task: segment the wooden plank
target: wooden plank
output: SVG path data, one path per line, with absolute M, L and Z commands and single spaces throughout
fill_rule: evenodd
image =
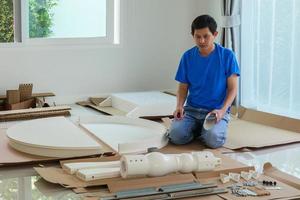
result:
M 67 110 L 57 110 L 53 111 L 42 112 L 28 113 L 16 114 L 5 116 L 0 116 L 0 122 L 3 121 L 10 121 L 25 120 L 41 118 L 51 117 L 62 116 L 70 116 L 70 112 Z
M 24 114 L 43 112 L 48 112 L 62 110 L 70 110 L 72 109 L 68 106 L 57 106 L 53 107 L 38 108 L 26 109 L 16 110 L 4 111 L 0 111 L 0 117 L 5 116 L 19 114 Z
M 51 92 L 48 92 L 44 93 L 34 93 L 33 92 L 32 97 L 48 97 L 55 96 L 55 94 Z M 0 95 L 0 100 L 5 100 L 6 99 L 6 95 Z
M 48 93 L 34 93 L 33 92 L 32 97 L 48 97 L 55 96 L 55 94 L 51 92 L 46 92 Z

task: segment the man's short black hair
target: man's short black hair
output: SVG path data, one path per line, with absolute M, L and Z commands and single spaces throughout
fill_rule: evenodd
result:
M 191 33 L 193 36 L 196 29 L 200 29 L 208 27 L 211 33 L 215 33 L 217 29 L 217 24 L 214 18 L 208 15 L 201 15 L 194 19 L 191 26 Z

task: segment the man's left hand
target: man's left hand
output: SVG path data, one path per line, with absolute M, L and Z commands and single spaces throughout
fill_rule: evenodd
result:
M 216 123 L 218 123 L 224 116 L 226 112 L 226 110 L 222 109 L 216 109 L 210 112 L 211 113 L 215 113 L 216 117 Z

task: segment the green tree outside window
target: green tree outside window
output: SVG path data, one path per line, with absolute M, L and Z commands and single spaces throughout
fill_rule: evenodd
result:
M 32 38 L 41 38 L 51 36 L 52 32 L 51 28 L 53 24 L 53 14 L 52 9 L 57 5 L 58 1 L 59 0 L 29 0 L 29 37 Z
M 11 0 L 0 0 L 0 43 L 9 42 L 13 42 L 14 40 L 14 27 L 13 8 L 13 1 Z
M 59 0 L 29 0 L 29 38 L 41 38 L 51 36 L 52 32 L 51 28 L 53 24 L 53 9 L 57 4 Z M 14 42 L 14 25 L 13 4 L 13 0 L 0 0 L 0 43 Z

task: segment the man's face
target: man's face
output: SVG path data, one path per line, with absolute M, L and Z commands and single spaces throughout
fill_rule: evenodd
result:
M 219 32 L 215 32 L 213 35 L 210 31 L 208 27 L 200 29 L 195 29 L 193 37 L 196 44 L 200 49 L 206 49 L 210 48 L 214 45 L 214 41 L 218 33 Z

